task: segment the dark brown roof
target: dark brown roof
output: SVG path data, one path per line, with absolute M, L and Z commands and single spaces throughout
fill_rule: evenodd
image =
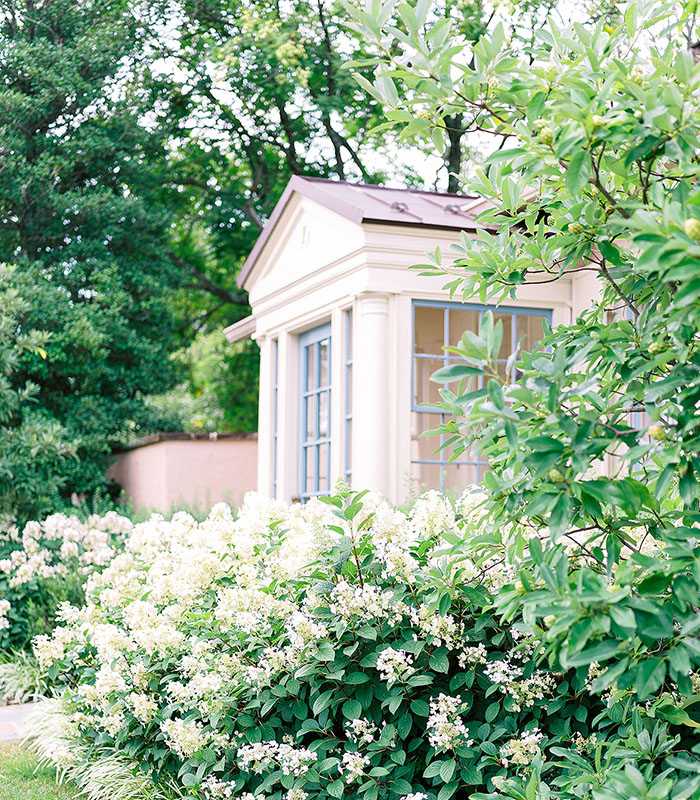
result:
M 475 215 L 483 209 L 483 202 L 478 197 L 407 189 L 395 189 L 366 184 L 356 184 L 319 178 L 294 176 L 290 181 L 238 276 L 238 285 L 243 286 L 268 238 L 293 192 L 302 194 L 347 218 L 360 224 L 373 222 L 386 224 L 420 226 L 438 229 L 475 229 Z

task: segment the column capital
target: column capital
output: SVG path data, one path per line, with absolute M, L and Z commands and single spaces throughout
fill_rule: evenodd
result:
M 388 314 L 389 301 L 392 294 L 379 292 L 364 292 L 357 296 L 358 305 L 358 309 L 361 314 L 375 313 L 384 314 Z

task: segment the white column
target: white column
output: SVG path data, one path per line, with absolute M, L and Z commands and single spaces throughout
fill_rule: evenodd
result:
M 339 478 L 343 476 L 344 452 L 344 434 L 345 394 L 344 387 L 345 341 L 344 311 L 340 308 L 333 308 L 331 315 L 331 405 L 330 413 L 331 464 L 330 485 L 332 492 Z
M 404 503 L 408 499 L 410 486 L 411 465 L 412 381 L 412 359 L 413 347 L 412 334 L 413 326 L 411 297 L 406 295 L 398 295 L 391 300 L 395 310 L 392 316 L 393 323 L 392 328 L 393 376 L 392 380 L 393 396 L 392 400 L 395 411 L 395 423 L 393 431 L 392 460 L 391 465 L 393 469 L 391 501 L 398 504 Z
M 278 368 L 278 427 L 277 498 L 289 500 L 298 494 L 298 438 L 299 434 L 298 403 L 299 384 L 298 337 L 282 330 L 279 335 Z
M 367 293 L 359 296 L 356 309 L 353 363 L 354 376 L 353 399 L 353 488 L 378 490 L 386 494 L 391 491 L 389 466 L 392 455 L 390 430 L 391 422 L 389 350 L 389 294 Z
M 272 451 L 274 416 L 274 364 L 273 341 L 265 335 L 261 335 L 255 338 L 260 349 L 260 373 L 258 439 L 257 490 L 264 496 L 272 496 L 272 477 L 273 455 Z

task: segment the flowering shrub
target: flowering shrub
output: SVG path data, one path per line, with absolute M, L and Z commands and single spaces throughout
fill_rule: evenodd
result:
M 489 609 L 492 592 L 515 573 L 500 556 L 479 567 L 453 546 L 482 525 L 474 494 L 465 495 L 456 511 L 435 491 L 422 496 L 407 516 L 373 495 L 346 492 L 328 501 L 289 506 L 249 494 L 236 520 L 227 506 L 217 505 L 203 524 L 180 512 L 169 522 L 159 516 L 135 526 L 124 547 L 105 570 L 88 578 L 86 607 L 61 607 L 62 627 L 35 642 L 37 657 L 64 687 L 59 702 L 62 734 L 38 746 L 84 786 L 96 746 L 110 757 L 128 755 L 162 787 L 195 798 L 262 797 L 278 800 L 356 796 L 447 800 L 458 792 L 488 790 L 542 762 L 546 747 L 568 750 L 590 735 L 591 721 L 605 706 L 586 690 L 587 668 L 556 674 L 535 664 L 536 641 L 510 625 L 503 627 Z
M 0 534 L 0 650 L 23 647 L 35 634 L 52 630 L 57 604 L 62 601 L 82 602 L 82 586 L 88 575 L 102 568 L 111 561 L 118 547 L 133 527 L 130 519 L 110 511 L 105 516 L 91 515 L 85 523 L 76 517 L 57 513 L 40 522 L 28 522 L 21 533 L 14 525 Z

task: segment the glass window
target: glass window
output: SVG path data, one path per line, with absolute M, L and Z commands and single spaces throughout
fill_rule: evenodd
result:
M 328 494 L 330 490 L 330 419 L 331 397 L 330 377 L 331 371 L 331 334 L 330 325 L 324 325 L 300 336 L 300 417 L 299 436 L 300 440 L 299 495 L 302 501 L 314 496 Z
M 445 303 L 413 301 L 413 358 L 411 450 L 412 476 L 419 488 L 436 488 L 459 495 L 466 486 L 478 482 L 488 467 L 487 461 L 474 453 L 462 453 L 456 461 L 449 463 L 452 448 L 438 449 L 444 442 L 444 436 L 420 436 L 425 432 L 434 429 L 447 420 L 447 416 L 430 405 L 440 401 L 439 385 L 430 381 L 430 376 L 441 367 L 459 360 L 455 355 L 444 351 L 445 346 L 457 345 L 466 329 L 477 333 L 484 312 L 492 310 L 495 320 L 503 323 L 503 342 L 498 357 L 499 370 L 505 379 L 516 380 L 515 368 L 510 376 L 506 376 L 507 360 L 519 345 L 522 350 L 532 350 L 543 334 L 543 321 L 551 323 L 551 311 L 503 306 L 495 308 L 473 304 Z

